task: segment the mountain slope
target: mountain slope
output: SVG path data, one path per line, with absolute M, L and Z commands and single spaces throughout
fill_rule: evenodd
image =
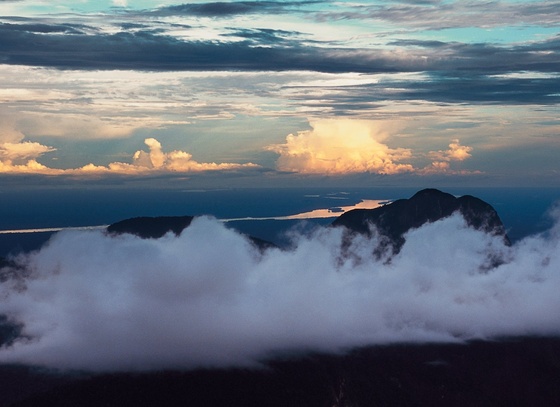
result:
M 384 206 L 373 209 L 356 209 L 344 213 L 333 222 L 332 226 L 343 226 L 352 232 L 371 235 L 371 226 L 375 227 L 377 232 L 389 239 L 387 244 L 391 245 L 393 253 L 398 253 L 405 241 L 404 235 L 411 229 L 418 228 L 428 222 L 433 222 L 450 216 L 456 212 L 460 212 L 470 227 L 498 236 L 502 236 L 506 244 L 510 244 L 503 224 L 494 208 L 489 204 L 478 198 L 468 195 L 457 198 L 450 194 L 434 189 L 425 189 L 418 192 L 409 199 L 400 199 Z
M 163 216 L 159 217 L 139 217 L 123 220 L 112 224 L 107 227 L 107 231 L 112 234 L 120 234 L 127 233 L 136 235 L 142 238 L 159 238 L 170 232 L 179 235 L 185 228 L 189 226 L 193 219 L 193 216 Z

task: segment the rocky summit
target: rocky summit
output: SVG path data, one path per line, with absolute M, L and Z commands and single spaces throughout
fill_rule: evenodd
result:
M 159 238 L 172 231 L 176 236 L 180 234 L 182 230 L 189 226 L 193 219 L 193 216 L 162 216 L 160 217 L 139 217 L 127 219 L 112 224 L 107 227 L 107 231 L 112 234 L 133 234 L 143 238 Z
M 357 209 L 346 212 L 336 219 L 331 225 L 336 226 L 345 226 L 350 232 L 371 235 L 373 228 L 380 234 L 387 238 L 385 246 L 389 245 L 393 253 L 398 253 L 405 242 L 405 235 L 409 230 L 417 228 L 429 222 L 434 222 L 448 217 L 457 212 L 463 216 L 469 226 L 497 236 L 502 236 L 506 245 L 510 244 L 505 228 L 495 209 L 489 204 L 478 198 L 468 195 L 459 197 L 434 189 L 425 189 L 418 192 L 409 199 L 401 199 L 374 209 Z M 384 247 L 380 249 L 388 249 Z

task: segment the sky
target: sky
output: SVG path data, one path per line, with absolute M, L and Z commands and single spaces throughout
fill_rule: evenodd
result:
M 189 188 L 348 185 L 357 186 L 390 185 L 560 186 L 560 53 L 560 1 L 455 1 L 451 0 L 319 1 L 132 1 L 0 0 L 0 181 L 7 187 L 80 186 L 104 185 Z

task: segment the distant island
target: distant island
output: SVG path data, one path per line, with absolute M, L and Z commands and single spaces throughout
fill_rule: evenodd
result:
M 506 244 L 510 246 L 510 241 L 506 233 L 506 229 L 496 211 L 491 205 L 480 199 L 469 195 L 459 197 L 434 189 L 425 189 L 418 192 L 408 199 L 400 199 L 374 209 L 355 209 L 347 212 L 338 217 L 331 225 L 336 226 L 342 226 L 353 232 L 371 235 L 371 226 L 375 227 L 377 232 L 388 238 L 387 244 L 391 245 L 390 249 L 395 253 L 399 252 L 405 242 L 405 234 L 412 229 L 416 229 L 429 222 L 434 222 L 448 217 L 455 213 L 460 213 L 470 227 L 497 236 L 501 236 Z
M 124 220 L 112 224 L 107 227 L 107 231 L 112 234 L 132 234 L 144 238 L 161 238 L 167 233 L 171 232 L 178 235 L 187 227 L 191 224 L 194 216 L 163 216 L 159 217 L 137 217 Z

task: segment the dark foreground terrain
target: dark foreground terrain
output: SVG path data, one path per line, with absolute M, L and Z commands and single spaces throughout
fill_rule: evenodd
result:
M 75 375 L 61 375 L 20 367 L 1 367 L 0 372 L 0 392 L 3 406 L 211 406 L 316 406 L 320 407 L 351 406 L 560 406 L 560 338 L 518 338 L 499 341 L 477 341 L 465 344 L 398 345 L 370 347 L 342 355 L 303 355 L 266 362 L 262 369 L 200 370 L 187 372 L 171 371 L 135 374 Z

